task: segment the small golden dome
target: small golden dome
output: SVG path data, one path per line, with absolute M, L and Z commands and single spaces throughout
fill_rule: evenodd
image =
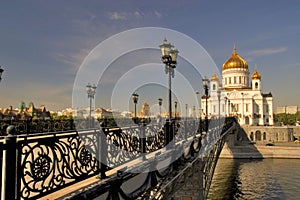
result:
M 236 49 L 234 46 L 234 51 L 229 59 L 223 64 L 222 69 L 222 70 L 233 69 L 237 68 L 248 69 L 248 65 L 246 61 L 241 57 L 237 54 Z
M 252 75 L 252 80 L 260 80 L 261 79 L 261 75 L 256 69 Z
M 219 78 L 215 72 L 211 77 L 210 80 L 211 81 L 219 81 Z

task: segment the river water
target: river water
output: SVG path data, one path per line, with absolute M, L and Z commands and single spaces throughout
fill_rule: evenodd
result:
M 258 160 L 250 159 L 219 159 L 215 171 L 211 187 L 209 192 L 208 199 L 212 200 L 217 199 L 231 200 L 236 199 L 243 199 L 247 200 L 256 199 L 266 200 L 281 199 L 300 199 L 300 159 L 262 159 Z

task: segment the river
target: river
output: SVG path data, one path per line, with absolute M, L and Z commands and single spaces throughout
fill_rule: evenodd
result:
M 240 199 L 250 200 L 253 199 L 267 200 L 280 199 L 300 199 L 300 159 L 263 159 L 259 160 L 249 159 L 219 159 L 215 171 L 208 197 L 209 200 L 222 199 L 227 200 Z

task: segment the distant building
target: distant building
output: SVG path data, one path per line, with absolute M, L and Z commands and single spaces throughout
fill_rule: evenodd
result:
M 139 114 L 139 117 L 150 117 L 150 108 L 149 104 L 145 101 L 142 106 L 141 111 Z
M 113 116 L 113 112 L 109 110 L 107 110 L 103 108 L 98 108 L 96 109 L 95 110 L 95 114 L 94 116 L 96 119 L 101 118 L 99 119 L 108 118 L 112 118 Z
M 50 119 L 51 117 L 50 112 L 45 109 L 47 108 L 43 105 L 38 108 L 35 108 L 33 103 L 31 102 L 30 101 L 28 108 L 22 100 L 17 108 L 14 109 L 12 106 L 7 107 L 9 108 L 4 108 L 0 109 L 0 119 L 3 120 L 22 120 L 41 119 Z
M 201 100 L 202 108 L 201 106 L 202 118 L 207 114 L 209 118 L 216 116 L 220 113 L 221 116 L 234 116 L 238 117 L 239 123 L 242 125 L 273 125 L 273 97 L 271 93 L 262 93 L 262 86 L 261 75 L 256 69 L 250 79 L 249 76 L 250 72 L 249 71 L 247 62 L 236 53 L 236 47 L 234 50 L 230 58 L 222 65 L 222 80 L 220 80 L 216 73 L 211 76 L 208 101 L 208 113 L 205 113 L 206 109 L 206 100 L 204 95 Z M 220 91 L 220 102 L 218 99 L 218 91 Z
M 299 110 L 297 106 L 280 106 L 276 108 L 276 114 L 284 113 L 291 114 L 296 114 Z

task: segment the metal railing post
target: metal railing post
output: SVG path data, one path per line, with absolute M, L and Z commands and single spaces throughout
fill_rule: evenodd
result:
M 187 120 L 185 120 L 184 123 L 184 141 L 188 140 L 187 139 L 188 130 L 187 127 Z
M 142 123 L 140 127 L 140 148 L 142 156 L 142 160 L 146 160 L 146 155 L 145 157 L 146 151 L 146 137 L 145 130 L 146 126 L 145 119 L 144 120 L 143 118 Z
M 193 125 L 192 123 L 193 126 L 193 130 L 192 128 L 193 131 L 196 130 L 196 120 L 193 120 Z M 196 136 L 196 132 L 194 133 L 195 132 L 192 133 L 194 137 Z
M 17 183 L 16 179 L 17 165 L 16 166 L 17 160 L 16 162 L 17 157 L 16 136 L 15 137 L 16 130 L 14 126 L 10 125 L 7 129 L 8 136 L 5 139 L 5 145 L 6 147 L 3 153 L 2 177 L 1 199 L 3 200 L 7 200 L 16 199 L 17 197 L 16 188 L 16 183 Z
M 99 145 L 101 146 L 99 147 L 100 153 L 99 151 L 100 157 L 99 155 L 100 159 L 99 161 L 100 163 L 100 178 L 103 179 L 107 177 L 106 175 L 107 165 L 106 165 L 108 154 L 107 149 L 108 147 L 106 138 L 107 132 L 106 123 L 107 125 L 106 120 L 100 125 L 101 130 L 100 131 L 99 141 L 100 139 Z
M 169 144 L 170 140 L 170 123 L 168 119 L 167 118 L 166 123 L 164 127 L 165 139 L 165 147 Z
M 175 130 L 175 123 L 176 123 L 174 119 L 170 124 L 169 129 L 170 129 L 169 132 L 170 136 L 169 137 L 169 142 L 171 146 L 171 148 L 173 148 L 175 144 L 174 138 Z

